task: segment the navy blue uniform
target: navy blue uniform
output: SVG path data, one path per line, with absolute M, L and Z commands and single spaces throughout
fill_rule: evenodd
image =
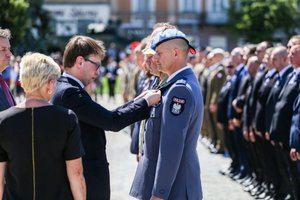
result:
M 163 199 L 182 200 L 189 199 L 198 200 L 202 199 L 202 193 L 200 177 L 200 170 L 198 156 L 196 150 L 199 135 L 203 117 L 203 100 L 198 81 L 191 68 L 187 68 L 179 73 L 165 84 L 161 89 L 162 93 L 162 99 L 160 104 L 152 108 L 149 118 L 146 123 L 142 157 L 139 162 L 134 180 L 130 191 L 130 195 L 139 199 L 148 200 L 153 195 Z

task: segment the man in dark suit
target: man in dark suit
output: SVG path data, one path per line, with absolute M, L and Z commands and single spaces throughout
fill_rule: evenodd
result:
M 12 53 L 10 49 L 11 48 L 9 40 L 10 40 L 11 36 L 11 34 L 9 30 L 7 29 L 1 29 L 0 27 L 0 111 L 2 111 L 9 108 L 10 107 L 15 105 L 15 103 L 13 97 L 10 92 L 8 87 L 2 75 L 2 73 L 9 64 Z
M 272 144 L 275 146 L 276 156 L 281 160 L 278 162 L 280 177 L 285 178 L 280 182 L 285 185 L 281 186 L 281 191 L 280 197 L 292 196 L 291 200 L 292 199 L 297 199 L 299 187 L 297 178 L 297 173 L 295 170 L 295 163 L 292 163 L 289 157 L 289 138 L 293 112 L 293 104 L 300 90 L 300 45 L 296 45 L 291 48 L 289 53 L 290 63 L 294 66 L 294 71 L 288 79 L 278 97 L 275 107 L 273 117 L 270 128 L 270 136 Z
M 105 50 L 102 41 L 97 41 L 89 37 L 83 36 L 75 36 L 70 40 L 65 49 L 64 56 L 64 67 L 65 71 L 60 79 L 58 80 L 57 89 L 53 97 L 52 102 L 57 105 L 61 105 L 72 110 L 78 115 L 81 131 L 81 136 L 86 155 L 83 158 L 84 174 L 87 186 L 87 200 L 110 200 L 110 194 L 109 171 L 105 150 L 106 146 L 105 130 L 117 131 L 135 122 L 149 117 L 150 106 L 156 104 L 160 98 L 160 92 L 151 92 L 147 93 L 142 97 L 129 102 L 113 111 L 110 111 L 93 101 L 84 88 L 98 77 L 102 59 L 104 58 Z
M 239 165 L 236 146 L 234 140 L 234 132 L 228 128 L 228 115 L 227 117 L 228 109 L 228 105 L 229 97 L 232 87 L 232 76 L 234 75 L 235 71 L 235 67 L 229 62 L 225 62 L 224 64 L 225 66 L 227 77 L 221 89 L 218 97 L 217 116 L 217 126 L 222 130 L 223 130 L 225 146 L 227 150 L 232 161 L 228 169 L 222 171 L 221 169 L 220 173 L 224 175 L 227 174 L 232 173 L 237 170 Z

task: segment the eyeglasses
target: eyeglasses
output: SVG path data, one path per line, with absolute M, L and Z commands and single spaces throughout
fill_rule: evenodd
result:
M 101 67 L 101 63 L 98 63 L 89 59 L 90 58 L 84 58 L 84 60 L 89 62 L 95 65 L 96 66 L 96 70 L 97 70 Z

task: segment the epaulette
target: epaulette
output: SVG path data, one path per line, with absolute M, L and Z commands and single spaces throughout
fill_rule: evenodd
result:
M 176 81 L 176 84 L 182 85 L 186 85 L 187 82 L 186 79 L 180 79 Z

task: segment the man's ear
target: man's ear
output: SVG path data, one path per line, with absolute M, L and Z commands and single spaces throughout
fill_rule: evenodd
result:
M 83 64 L 84 58 L 81 56 L 77 56 L 74 64 L 79 67 L 81 67 Z

